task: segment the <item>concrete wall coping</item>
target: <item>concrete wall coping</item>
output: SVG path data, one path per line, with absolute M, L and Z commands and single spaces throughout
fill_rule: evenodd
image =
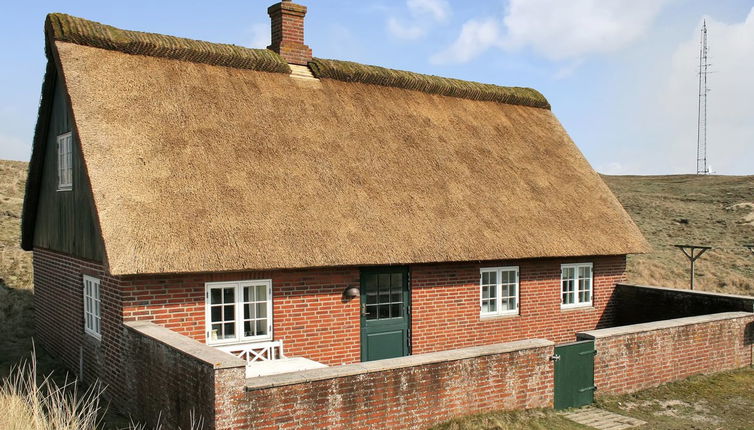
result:
M 505 343 L 420 354 L 409 356 L 323 368 L 246 379 L 246 390 L 250 391 L 276 387 L 344 377 L 438 363 L 456 361 L 485 356 L 509 353 L 531 349 L 553 346 L 554 342 L 544 339 L 527 339 L 527 340 Z
M 659 330 L 685 326 L 739 318 L 750 318 L 754 317 L 754 313 L 744 312 L 726 312 L 720 313 L 680 318 L 628 325 L 582 332 L 577 333 L 577 339 L 599 339 Z
M 187 355 L 210 365 L 216 369 L 242 367 L 246 367 L 246 361 L 242 359 L 221 351 L 217 349 L 175 332 L 167 328 L 148 321 L 136 321 L 123 323 L 127 328 Z
M 676 288 L 644 285 L 621 283 L 616 284 L 620 286 L 648 289 L 683 294 L 705 296 L 709 296 L 741 300 L 746 300 L 754 302 L 754 296 L 740 295 L 713 292 L 696 290 L 689 290 Z

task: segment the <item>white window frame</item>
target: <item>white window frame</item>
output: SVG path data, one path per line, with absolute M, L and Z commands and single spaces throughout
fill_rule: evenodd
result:
M 505 266 L 503 267 L 486 267 L 480 269 L 479 288 L 479 295 L 480 317 L 489 317 L 511 315 L 518 315 L 520 311 L 520 291 L 519 270 L 519 266 Z M 496 294 L 495 300 L 496 304 L 496 311 L 488 312 L 483 312 L 483 272 L 494 272 L 496 276 L 495 288 Z M 505 310 L 502 309 L 502 273 L 511 271 L 515 272 L 515 299 L 516 305 L 515 309 Z
M 567 264 L 561 264 L 561 290 L 560 294 L 561 302 L 561 309 L 584 307 L 590 307 L 593 305 L 594 291 L 594 276 L 593 263 L 571 263 Z M 574 287 L 573 291 L 574 299 L 573 303 L 566 304 L 563 299 L 564 291 L 564 273 L 567 268 L 574 268 Z M 579 268 L 588 267 L 590 272 L 589 283 L 589 301 L 579 301 Z
M 272 283 L 271 279 L 263 279 L 259 280 L 252 280 L 217 282 L 211 282 L 205 283 L 205 337 L 207 345 L 217 346 L 218 345 L 229 345 L 253 342 L 269 341 L 273 339 L 273 316 Z M 214 288 L 227 288 L 231 286 L 235 286 L 235 312 L 234 319 L 236 337 L 232 339 L 212 340 L 211 335 L 212 329 L 210 292 Z M 243 336 L 243 287 L 265 285 L 267 288 L 267 305 L 266 309 L 268 326 L 266 335 L 254 336 Z
M 57 136 L 57 146 L 58 162 L 57 166 L 58 176 L 58 191 L 68 191 L 72 190 L 73 180 L 73 170 L 72 161 L 73 141 L 71 132 L 68 132 Z
M 99 340 L 101 339 L 101 280 L 88 275 L 83 275 L 83 291 L 84 313 L 84 329 L 85 333 L 94 337 Z

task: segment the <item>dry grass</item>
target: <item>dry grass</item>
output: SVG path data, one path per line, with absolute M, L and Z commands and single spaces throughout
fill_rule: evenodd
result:
M 30 361 L 23 362 L 12 369 L 10 376 L 2 381 L 0 388 L 0 403 L 3 407 L 0 416 L 0 428 L 6 430 L 95 430 L 99 425 L 101 388 L 96 384 L 80 394 L 75 381 L 59 385 L 48 375 L 37 381 L 38 370 L 35 357 L 33 354 Z
M 688 260 L 673 244 L 691 244 L 713 246 L 712 250 L 701 257 L 696 264 L 696 284 L 698 289 L 728 293 L 754 295 L 754 255 L 741 245 L 754 242 L 754 223 L 752 219 L 754 212 L 754 176 L 712 176 L 678 175 L 674 176 L 603 176 L 605 180 L 654 248 L 652 253 L 629 257 L 628 276 L 630 282 L 682 288 L 688 288 L 689 270 Z

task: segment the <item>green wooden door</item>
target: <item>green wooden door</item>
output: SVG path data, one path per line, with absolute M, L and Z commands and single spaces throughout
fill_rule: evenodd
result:
M 590 340 L 555 346 L 555 367 L 554 404 L 555 410 L 584 406 L 593 403 L 595 387 L 594 382 L 594 356 L 596 352 L 594 348 L 594 341 Z
M 397 357 L 409 355 L 409 303 L 408 268 L 404 267 L 375 268 L 361 269 L 361 361 L 367 361 Z

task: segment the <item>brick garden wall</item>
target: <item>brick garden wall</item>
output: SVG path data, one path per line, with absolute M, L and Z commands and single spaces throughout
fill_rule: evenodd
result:
M 620 284 L 616 286 L 615 298 L 616 306 L 616 325 L 624 325 L 724 312 L 754 312 L 754 297 L 673 288 Z
M 453 417 L 496 410 L 551 407 L 553 396 L 553 364 L 547 359 L 553 352 L 553 342 L 536 339 L 532 340 L 419 355 L 302 372 L 296 375 L 278 375 L 247 380 L 248 421 L 245 429 L 364 429 L 377 428 L 406 429 L 425 428 Z
M 192 426 L 192 417 L 197 424 L 201 420 L 209 428 L 217 427 L 238 428 L 237 419 L 244 420 L 243 410 L 236 406 L 237 401 L 243 402 L 243 385 L 246 362 L 150 322 L 132 322 L 125 325 L 123 338 L 124 352 L 124 373 L 131 376 L 125 380 L 126 390 L 130 395 L 119 404 L 120 408 L 150 427 L 157 428 L 158 421 L 166 428 L 200 428 Z
M 579 333 L 579 339 L 594 339 L 597 352 L 595 359 L 595 383 L 599 395 L 628 393 L 656 386 L 697 374 L 704 374 L 740 368 L 752 364 L 752 344 L 754 340 L 754 313 L 730 312 L 625 326 Z
M 615 284 L 625 280 L 625 256 L 570 259 L 545 259 L 510 262 L 421 265 L 412 266 L 412 341 L 414 353 L 419 353 L 532 338 L 545 338 L 560 343 L 575 341 L 575 332 L 613 326 L 615 311 L 612 300 Z M 481 267 L 497 267 L 518 264 L 520 281 L 520 315 L 486 318 L 480 318 L 479 299 L 479 280 Z M 593 307 L 561 309 L 560 264 L 593 262 L 594 284 Z

